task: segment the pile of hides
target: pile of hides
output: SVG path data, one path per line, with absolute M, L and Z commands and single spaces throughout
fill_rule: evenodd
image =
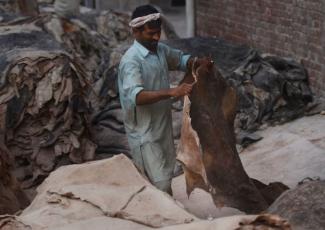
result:
M 6 229 L 15 229 L 19 230 L 28 229 L 37 230 L 46 228 L 61 230 L 88 229 L 93 228 L 97 229 L 132 230 L 151 230 L 159 228 L 163 230 L 214 229 L 226 230 L 231 229 L 253 229 L 257 226 L 272 229 L 291 230 L 289 223 L 275 215 L 244 215 L 228 217 L 212 220 L 202 220 L 189 213 L 167 194 L 153 187 L 138 171 L 129 159 L 122 154 L 109 159 L 91 162 L 85 164 L 64 166 L 53 172 L 49 176 L 38 188 L 38 193 L 31 205 L 18 216 L 0 216 L 0 226 Z
M 19 16 L 16 14 L 15 13 L 18 6 L 17 6 L 15 1 L 5 0 L 0 0 L 0 23 L 1 23 L 13 20 L 18 18 Z
M 120 58 L 126 49 L 133 41 L 133 37 L 129 25 L 130 17 L 130 13 L 116 11 L 111 9 L 99 12 L 89 8 L 84 7 L 80 7 L 80 15 L 70 19 L 71 20 L 60 20 L 63 22 L 63 26 L 59 26 L 58 18 L 56 17 L 50 19 L 55 21 L 49 23 L 47 29 L 54 34 L 57 40 L 64 43 L 73 53 L 80 55 L 87 66 L 93 58 L 89 56 L 96 54 L 101 61 L 101 63 L 97 63 L 97 67 L 99 64 L 99 68 L 109 68 L 119 63 Z M 162 34 L 162 39 L 176 39 L 178 37 L 171 23 L 164 19 Z M 40 7 L 40 12 L 51 13 L 55 16 L 54 9 L 51 4 L 42 4 Z M 101 73 L 97 73 L 96 73 L 97 80 Z
M 49 176 L 37 189 L 38 194 L 28 208 L 23 211 L 19 218 L 26 224 L 32 226 L 32 229 L 40 229 L 43 227 L 49 227 L 53 228 L 66 226 L 75 222 L 97 218 L 107 219 L 118 218 L 133 221 L 142 225 L 156 228 L 165 226 L 192 222 L 198 218 L 184 211 L 173 199 L 150 184 L 138 171 L 131 161 L 125 155 L 118 155 L 112 158 L 104 160 L 90 162 L 86 164 L 65 166 L 58 169 Z
M 17 7 L 17 2 L 12 0 L 0 0 L 0 11 L 3 12 L 15 12 Z
M 325 223 L 325 201 L 325 180 L 315 180 L 313 181 L 305 181 L 295 188 L 284 193 L 268 208 L 267 212 L 272 213 L 276 213 L 280 215 L 288 220 L 292 226 L 292 229 L 302 230 L 311 229 L 324 229 Z
M 0 149 L 0 215 L 10 213 L 14 213 L 25 208 L 29 205 L 29 200 L 25 194 L 20 187 L 16 179 L 10 171 L 10 166 L 11 161 L 8 150 L 4 149 Z
M 81 11 L 80 20 L 87 24 L 92 30 L 96 31 L 103 36 L 109 41 L 109 45 L 112 49 L 122 44 L 129 44 L 132 42 L 133 38 L 128 24 L 130 19 L 130 15 L 126 13 L 118 12 L 110 9 L 108 10 L 98 12 L 93 10 L 87 11 L 85 12 Z
M 239 103 L 237 107 L 237 114 L 234 127 L 240 130 L 254 131 L 262 124 L 266 122 L 283 122 L 291 120 L 304 114 L 313 98 L 312 93 L 308 84 L 308 75 L 304 67 L 293 59 L 279 57 L 268 55 L 262 55 L 256 50 L 252 48 L 244 46 L 232 44 L 224 41 L 212 38 L 196 38 L 173 40 L 165 42 L 173 47 L 181 49 L 195 56 L 211 56 L 223 77 L 227 80 L 228 84 L 235 88 L 238 96 Z
M 52 170 L 59 165 L 80 162 L 94 159 L 94 152 L 95 146 L 88 138 L 92 132 L 94 141 L 101 145 L 97 152 L 113 153 L 129 152 L 122 121 L 121 110 L 116 92 L 109 88 L 115 88 L 115 74 L 112 82 L 111 80 L 109 58 L 112 49 L 117 43 L 130 37 L 129 33 L 124 35 L 110 34 L 110 31 L 117 31 L 124 27 L 124 31 L 128 31 L 126 15 L 116 14 L 112 11 L 99 14 L 98 25 L 93 25 L 87 21 L 96 22 L 96 17 L 89 11 L 72 20 L 62 20 L 53 13 L 44 13 L 37 17 L 29 18 L 19 17 L 13 14 L 9 11 L 0 11 L 4 19 L 1 24 L 1 48 L 2 54 L 0 64 L 2 68 L 2 90 L 5 94 L 1 103 L 6 105 L 15 96 L 11 104 L 10 114 L 14 110 L 12 105 L 20 106 L 16 103 L 23 99 L 19 110 L 10 115 L 11 119 L 6 125 L 28 130 L 31 125 L 36 126 L 34 132 L 40 129 L 49 130 L 48 136 L 49 142 L 55 141 L 62 133 L 57 133 L 52 137 L 53 129 L 57 129 L 61 121 L 57 125 L 55 120 L 64 117 L 65 121 L 73 124 L 63 128 L 67 133 L 63 134 L 65 146 L 56 146 L 56 154 L 50 151 L 38 155 L 36 150 L 25 149 L 20 152 L 20 147 L 14 146 L 16 141 L 10 143 L 12 150 L 20 156 L 16 159 L 17 177 L 24 181 L 25 188 L 38 183 Z M 39 75 L 29 79 L 29 88 L 24 87 L 26 78 L 19 76 L 19 89 L 10 86 L 6 78 L 9 74 L 11 81 L 15 80 L 13 76 L 20 75 L 25 71 L 25 66 L 32 76 Z M 104 31 L 104 23 L 111 19 L 110 30 Z M 10 57 L 5 53 L 14 47 L 21 48 L 21 50 L 16 49 Z M 16 65 L 13 73 L 7 73 L 7 68 Z M 65 159 L 60 152 L 63 147 L 63 153 L 74 159 Z M 27 102 L 32 112 L 24 113 Z M 91 115 L 95 116 L 91 129 L 88 124 L 92 119 Z M 15 138 L 9 128 L 7 132 L 11 139 Z M 40 143 L 44 140 L 39 133 L 39 138 L 35 141 Z M 82 113 L 86 111 L 89 118 L 85 119 Z M 39 102 L 32 102 L 30 98 L 36 98 Z M 87 141 L 81 138 L 85 133 Z M 104 158 L 108 155 L 101 155 L 97 158 Z M 74 118 L 76 123 L 72 122 L 69 117 Z M 27 147 L 29 142 L 22 140 Z M 96 31 L 107 33 L 107 36 Z M 38 84 L 42 84 L 40 88 L 36 88 Z M 47 102 L 51 102 L 51 106 L 47 106 Z M 70 141 L 75 147 L 69 146 Z M 44 149 L 48 143 L 44 142 Z M 81 19 L 85 20 L 88 24 L 84 23 Z M 83 153 L 86 149 L 87 156 Z M 82 95 L 78 100 L 78 94 Z M 57 112 L 55 116 L 50 115 Z M 88 86 L 92 85 L 93 90 Z M 74 139 L 79 139 L 79 143 Z
M 27 18 L 0 26 L 0 71 L 1 75 L 0 94 L 0 104 L 1 116 L 0 123 L 1 131 L 4 135 L 3 145 L 8 148 L 14 163 L 14 173 L 17 178 L 24 181 L 22 187 L 27 188 L 38 183 L 46 177 L 52 170 L 61 165 L 81 162 L 94 159 L 96 145 L 89 139 L 89 124 L 88 120 L 89 106 L 87 96 L 89 89 L 89 84 L 83 69 L 77 61 L 61 48 L 60 44 L 55 41 L 52 37 L 35 24 L 40 23 L 42 17 L 32 20 Z
M 95 31 L 91 30 L 91 28 L 86 24 L 82 21 L 76 18 L 71 20 L 63 19 L 59 17 L 55 14 L 45 14 L 42 18 L 42 23 L 46 32 L 54 37 L 54 39 L 64 47 L 64 49 L 76 58 L 78 58 L 79 62 L 83 65 L 91 82 L 95 79 L 98 79 L 102 76 L 104 71 L 108 68 L 109 62 L 110 49 L 109 45 L 109 41 Z
M 52 35 L 70 54 L 76 56 L 85 68 L 86 73 L 93 89 L 88 95 L 92 110 L 90 119 L 91 123 L 90 131 L 93 141 L 98 145 L 96 159 L 106 158 L 119 153 L 129 154 L 129 149 L 126 138 L 122 118 L 123 118 L 116 86 L 117 74 L 115 62 L 121 58 L 121 52 L 116 52 L 115 49 L 119 50 L 131 42 L 131 38 L 128 25 L 129 15 L 120 13 L 111 10 L 98 13 L 92 10 L 82 10 L 79 17 L 69 20 L 64 20 L 59 18 L 54 14 L 47 15 L 47 20 L 42 20 L 47 32 Z M 51 11 L 51 6 L 47 6 L 44 10 Z

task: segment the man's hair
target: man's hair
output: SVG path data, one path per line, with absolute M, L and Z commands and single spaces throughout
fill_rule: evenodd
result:
M 150 14 L 159 13 L 159 11 L 151 5 L 144 5 L 137 7 L 133 12 L 131 17 L 132 21 L 135 17 L 136 18 L 149 15 Z M 145 25 L 148 25 L 149 28 L 156 28 L 161 26 L 162 22 L 162 21 L 159 17 L 159 19 L 147 22 Z M 142 26 L 137 28 L 137 29 L 142 30 L 144 29 L 144 25 Z

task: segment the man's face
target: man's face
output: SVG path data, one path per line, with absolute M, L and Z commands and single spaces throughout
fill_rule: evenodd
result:
M 143 31 L 138 29 L 134 30 L 134 35 L 137 41 L 149 50 L 153 52 L 156 52 L 159 39 L 160 39 L 161 33 L 161 26 L 157 27 L 149 27 L 147 23 L 146 25 L 145 23 Z

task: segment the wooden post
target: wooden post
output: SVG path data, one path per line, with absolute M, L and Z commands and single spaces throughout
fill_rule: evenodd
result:
M 195 1 L 193 0 L 186 0 L 186 14 L 187 32 L 187 37 L 191 37 L 195 36 Z
M 95 0 L 95 7 L 98 12 L 101 11 L 101 1 L 99 0 Z

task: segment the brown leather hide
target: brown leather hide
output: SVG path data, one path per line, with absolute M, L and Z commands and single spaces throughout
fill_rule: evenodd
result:
M 245 172 L 236 149 L 235 137 L 233 125 L 236 109 L 236 95 L 235 90 L 228 86 L 212 63 L 207 61 L 198 67 L 196 71 L 198 78 L 189 98 L 185 97 L 183 115 L 183 124 L 181 134 L 181 140 L 177 158 L 183 163 L 186 180 L 188 196 L 196 187 L 202 188 L 211 193 L 215 203 L 219 207 L 224 205 L 236 208 L 248 213 L 257 213 L 267 208 L 267 204 L 263 197 Z
M 17 210 L 23 209 L 29 205 L 29 200 L 25 194 L 21 189 L 16 179 L 10 172 L 9 164 L 10 160 L 9 160 L 6 148 L 0 144 L 0 201 L 0 215 L 5 214 L 14 214 Z

